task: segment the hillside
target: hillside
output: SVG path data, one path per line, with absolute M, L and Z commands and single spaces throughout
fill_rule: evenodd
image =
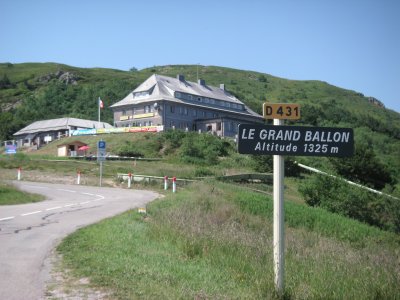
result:
M 293 102 L 301 104 L 301 121 L 296 123 L 320 126 L 343 126 L 355 128 L 356 147 L 372 149 L 379 159 L 398 181 L 400 177 L 400 114 L 370 103 L 369 98 L 357 92 L 339 88 L 320 81 L 301 81 L 289 80 L 260 73 L 213 66 L 180 65 L 174 66 L 158 66 L 138 71 L 124 71 L 98 68 L 86 69 L 53 63 L 30 63 L 18 64 L 2 63 L 0 67 L 0 140 L 10 139 L 13 133 L 33 121 L 64 116 L 93 119 L 97 119 L 97 110 L 96 99 L 100 96 L 107 106 L 119 101 L 153 73 L 175 77 L 178 74 L 184 74 L 187 80 L 196 81 L 198 77 L 204 79 L 207 84 L 216 86 L 225 82 L 226 88 L 254 110 L 261 114 L 262 103 L 267 100 L 271 102 Z M 325 159 L 300 158 L 304 162 L 319 167 L 323 167 Z M 103 120 L 112 123 L 111 110 L 105 109 Z

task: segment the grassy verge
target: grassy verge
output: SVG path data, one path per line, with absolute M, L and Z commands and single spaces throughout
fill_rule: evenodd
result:
M 133 211 L 80 230 L 63 241 L 58 249 L 63 255 L 67 266 L 73 268 L 77 276 L 90 277 L 93 284 L 112 289 L 118 299 L 183 299 L 194 298 L 263 299 L 274 298 L 272 255 L 272 210 L 271 199 L 227 184 L 211 182 L 194 184 L 188 188 L 149 205 L 147 217 Z M 286 203 L 286 298 L 299 299 L 345 299 L 395 299 L 400 293 L 399 236 L 329 213 L 294 203 Z
M 11 205 L 28 203 L 37 202 L 44 200 L 44 197 L 40 195 L 36 194 L 32 194 L 20 191 L 11 185 L 5 184 L 0 182 L 0 205 Z

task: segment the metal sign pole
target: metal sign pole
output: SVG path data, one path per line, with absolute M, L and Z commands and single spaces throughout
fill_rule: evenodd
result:
M 284 187 L 283 183 L 284 175 L 284 156 L 280 155 L 273 155 L 273 199 L 274 203 L 273 210 L 273 247 L 274 263 L 275 285 L 276 292 L 282 296 L 284 292 L 284 199 L 283 195 Z M 278 119 L 274 119 L 274 125 L 283 125 L 284 120 Z
M 104 162 L 100 161 L 100 171 L 99 184 L 100 188 L 102 185 L 102 171 L 103 173 L 102 167 L 103 163 Z

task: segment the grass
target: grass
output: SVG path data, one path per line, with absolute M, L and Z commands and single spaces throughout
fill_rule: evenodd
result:
M 150 204 L 147 209 L 149 215 L 144 216 L 132 211 L 80 230 L 63 241 L 57 249 L 63 254 L 66 265 L 73 268 L 77 276 L 90 277 L 93 284 L 112 289 L 117 299 L 209 299 L 268 299 L 275 298 L 273 282 L 272 253 L 272 210 L 271 199 L 266 196 L 253 193 L 236 186 L 211 181 L 206 183 L 195 183 L 190 187 Z M 288 202 L 286 206 L 286 299 L 396 299 L 400 293 L 400 269 L 398 264 L 400 237 L 333 214 L 294 203 Z
M 44 198 L 42 195 L 27 193 L 19 190 L 13 186 L 11 185 L 0 182 L 0 205 L 9 205 L 22 204 L 42 201 Z

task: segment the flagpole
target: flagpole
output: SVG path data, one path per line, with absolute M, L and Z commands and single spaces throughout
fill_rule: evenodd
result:
M 98 99 L 98 121 L 100 124 L 100 96 Z

